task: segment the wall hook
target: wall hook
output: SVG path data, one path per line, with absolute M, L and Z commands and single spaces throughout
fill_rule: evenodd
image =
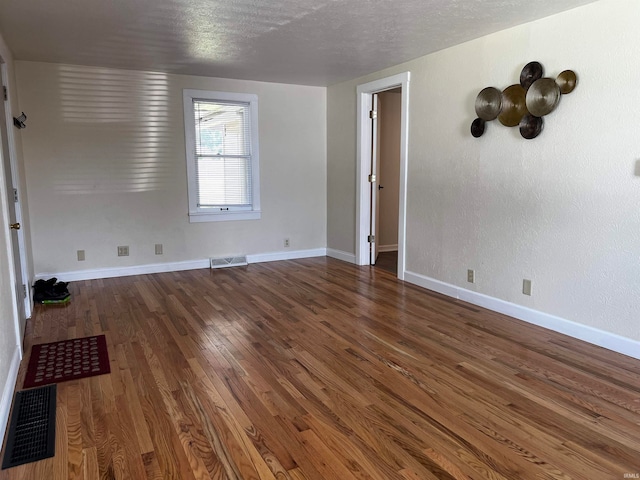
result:
M 27 117 L 23 111 L 20 116 L 16 118 L 17 117 L 13 117 L 14 125 L 15 126 L 19 129 L 27 128 L 24 122 L 26 121 Z

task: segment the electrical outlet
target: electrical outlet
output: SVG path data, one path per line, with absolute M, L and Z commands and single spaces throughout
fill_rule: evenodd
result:
M 284 241 L 284 247 L 290 247 L 290 240 L 289 238 L 285 238 Z
M 468 269 L 467 274 L 467 282 L 471 283 L 475 283 L 475 271 L 471 269 Z
M 531 296 L 532 294 L 532 284 L 531 280 L 525 279 L 523 281 L 523 286 L 522 293 L 525 295 Z
M 163 245 L 161 244 L 155 244 L 155 254 L 158 255 L 162 255 L 163 253 Z
M 118 256 L 129 256 L 129 246 L 118 246 L 117 249 Z
M 85 261 L 85 250 L 77 250 L 77 260 L 80 261 Z

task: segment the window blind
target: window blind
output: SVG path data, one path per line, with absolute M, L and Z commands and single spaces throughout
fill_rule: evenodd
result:
M 198 207 L 208 207 L 224 209 L 235 209 L 252 208 L 252 171 L 250 119 L 250 103 L 216 101 L 193 99 L 195 134 L 196 178 L 198 194 Z

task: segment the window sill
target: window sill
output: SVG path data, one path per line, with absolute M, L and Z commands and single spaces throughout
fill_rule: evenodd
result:
M 236 212 L 214 213 L 195 212 L 189 213 L 189 222 L 194 223 L 224 221 L 253 220 L 259 220 L 261 217 L 261 211 L 240 211 Z

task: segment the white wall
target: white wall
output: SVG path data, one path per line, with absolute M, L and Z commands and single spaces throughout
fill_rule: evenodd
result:
M 4 433 L 13 396 L 14 387 L 20 358 L 20 352 L 17 340 L 16 323 L 17 311 L 14 290 L 13 256 L 11 250 L 10 232 L 8 228 L 9 218 L 7 203 L 7 192 L 5 186 L 5 170 L 0 156 L 0 310 L 0 438 L 4 438 Z M 13 61 L 11 53 L 0 34 L 0 56 L 7 65 L 10 78 L 13 81 Z
M 354 253 L 355 237 L 355 173 L 356 147 L 355 86 L 403 71 L 411 71 L 409 122 L 407 222 L 407 271 L 631 339 L 640 341 L 640 325 L 638 321 L 640 236 L 640 108 L 640 62 L 636 53 L 640 50 L 640 2 L 625 0 L 606 0 L 488 36 L 362 78 L 328 87 L 328 248 Z M 545 129 L 537 139 L 526 141 L 514 130 L 491 121 L 484 136 L 476 140 L 469 133 L 477 93 L 487 85 L 502 88 L 518 82 L 520 69 L 531 60 L 541 61 L 550 77 L 570 68 L 577 72 L 580 83 L 574 92 L 563 97 L 558 109 L 546 118 Z M 533 280 L 533 296 L 521 294 L 523 277 Z M 466 283 L 467 268 L 476 269 L 477 284 Z
M 30 208 L 35 273 L 39 274 L 197 260 L 217 256 L 284 251 L 283 240 L 290 237 L 291 251 L 326 247 L 326 88 L 84 67 L 20 61 L 17 65 L 21 108 L 29 115 L 29 125 L 23 135 L 24 156 Z M 188 220 L 182 94 L 184 88 L 253 93 L 259 95 L 259 123 L 262 220 L 240 221 L 190 224 Z M 117 257 L 117 245 L 130 245 L 130 257 Z M 164 244 L 164 256 L 155 256 L 153 246 L 158 243 Z M 77 262 L 76 250 L 86 250 L 86 261 Z

